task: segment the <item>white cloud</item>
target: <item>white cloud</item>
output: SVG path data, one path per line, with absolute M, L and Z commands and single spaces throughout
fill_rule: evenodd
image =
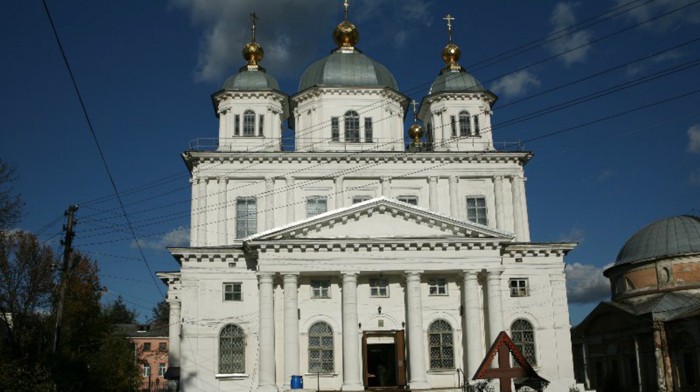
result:
M 699 168 L 692 172 L 691 172 L 688 178 L 688 183 L 692 186 L 700 186 L 700 168 Z
M 153 240 L 140 240 L 139 243 L 143 249 L 163 250 L 167 247 L 185 246 L 189 244 L 189 228 L 181 226 L 166 233 L 160 238 Z M 136 243 L 132 242 L 131 247 L 136 247 Z
M 598 181 L 605 181 L 615 177 L 617 177 L 618 173 L 611 169 L 603 169 L 599 174 L 597 178 Z
M 493 83 L 490 89 L 496 93 L 496 94 L 511 98 L 523 95 L 527 93 L 531 87 L 536 87 L 541 84 L 540 80 L 532 73 L 527 70 L 521 70 L 521 71 L 507 75 Z
M 585 237 L 585 231 L 581 228 L 575 225 L 568 232 L 560 234 L 559 241 L 568 242 L 575 242 L 580 243 L 584 241 Z
M 696 24 L 700 23 L 700 9 L 692 4 L 695 0 L 658 0 L 639 4 L 632 4 L 628 7 L 630 11 L 623 13 L 627 18 L 637 23 L 643 22 L 655 17 L 668 13 L 668 15 L 642 25 L 645 29 L 657 32 L 662 32 L 675 29 L 682 25 L 689 24 Z M 629 0 L 617 0 L 616 6 L 621 6 L 631 3 Z
M 601 268 L 596 266 L 579 263 L 567 264 L 565 269 L 567 284 L 567 294 L 569 303 L 594 303 L 609 299 L 610 295 L 610 287 L 609 280 L 602 275 L 603 270 L 611 265 L 607 265 Z
M 558 54 L 563 53 L 561 57 L 562 61 L 567 65 L 585 61 L 586 58 L 591 48 L 588 44 L 591 39 L 591 34 L 585 30 L 580 30 L 575 32 L 569 33 L 565 31 L 559 32 L 561 30 L 570 28 L 576 24 L 576 17 L 573 8 L 579 4 L 566 3 L 562 2 L 557 4 L 554 9 L 550 21 L 554 27 L 552 33 L 556 38 L 549 45 L 550 51 L 554 54 Z
M 635 76 L 641 74 L 645 72 L 650 68 L 658 64 L 684 57 L 685 55 L 682 51 L 676 50 L 672 50 L 655 56 L 645 60 L 632 64 L 627 67 L 627 74 L 631 76 Z
M 692 125 L 688 130 L 689 143 L 687 148 L 689 152 L 694 153 L 700 153 L 700 125 Z

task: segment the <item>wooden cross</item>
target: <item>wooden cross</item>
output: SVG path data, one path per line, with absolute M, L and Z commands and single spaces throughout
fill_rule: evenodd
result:
M 453 41 L 452 40 L 452 26 L 451 21 L 455 20 L 456 19 L 449 14 L 447 14 L 443 19 L 447 21 L 448 32 L 449 38 L 449 42 Z
M 256 39 L 255 37 L 256 29 L 256 22 L 259 18 L 257 16 L 255 12 L 254 12 L 250 14 L 251 20 L 252 42 L 253 40 L 253 43 Z

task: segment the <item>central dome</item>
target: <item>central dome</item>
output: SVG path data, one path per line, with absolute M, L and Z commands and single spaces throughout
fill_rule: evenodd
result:
M 630 237 L 620 251 L 615 262 L 615 266 L 664 257 L 674 256 L 691 253 L 700 253 L 700 217 L 687 215 L 666 218 L 656 221 L 646 226 Z
M 354 50 L 350 52 L 336 51 L 310 65 L 302 75 L 299 87 L 299 92 L 314 86 L 325 87 L 387 87 L 398 91 L 398 87 L 394 77 L 387 68 L 358 51 Z

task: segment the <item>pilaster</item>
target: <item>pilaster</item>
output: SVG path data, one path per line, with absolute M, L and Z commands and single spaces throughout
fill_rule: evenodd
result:
M 422 298 L 420 280 L 422 271 L 407 271 L 406 276 L 407 316 L 408 325 L 407 326 L 409 349 L 409 358 L 410 374 L 409 387 L 412 389 L 428 389 L 429 385 L 427 381 L 425 361 L 426 354 L 425 350 L 422 324 L 423 320 L 422 307 Z
M 342 321 L 343 329 L 342 333 L 343 339 L 343 383 L 341 389 L 345 391 L 351 391 L 364 390 L 364 386 L 361 380 L 360 357 L 359 353 L 360 351 L 358 333 L 357 280 L 358 272 L 342 272 Z
M 276 373 L 275 366 L 275 339 L 274 320 L 273 285 L 272 275 L 268 273 L 258 273 L 259 309 L 259 334 L 258 391 L 273 392 L 277 392 L 275 377 Z
M 284 274 L 284 367 L 285 371 L 284 376 L 284 384 L 283 389 L 289 389 L 290 385 L 291 375 L 299 375 L 299 361 L 300 353 L 299 342 L 298 297 L 298 274 Z

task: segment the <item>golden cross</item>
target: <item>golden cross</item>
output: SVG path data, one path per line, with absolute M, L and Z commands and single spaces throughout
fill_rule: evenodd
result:
M 346 22 L 348 19 L 348 11 L 349 5 L 348 0 L 344 0 L 345 17 Z
M 456 19 L 449 14 L 447 14 L 443 19 L 447 21 L 448 32 L 449 36 L 449 42 L 453 41 L 452 40 L 452 26 L 451 21 L 455 20 Z
M 256 29 L 256 22 L 259 18 L 257 16 L 255 12 L 254 12 L 250 14 L 251 20 L 252 42 L 253 40 L 253 43 L 256 39 L 255 37 Z
M 411 103 L 413 107 L 414 120 L 415 120 L 417 107 L 417 102 L 414 100 L 413 99 Z

